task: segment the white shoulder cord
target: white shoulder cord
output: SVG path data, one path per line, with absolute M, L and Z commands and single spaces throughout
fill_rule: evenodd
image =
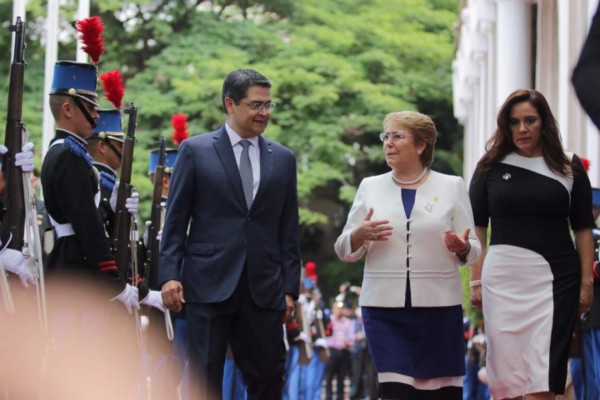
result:
M 23 179 L 24 194 L 26 202 L 25 215 L 25 237 L 23 250 L 23 254 L 33 275 L 37 281 L 35 285 L 36 289 L 38 313 L 41 331 L 45 333 L 48 327 L 47 305 L 46 298 L 42 247 L 37 218 L 36 198 L 29 177 L 24 172 Z
M 5 307 L 8 314 L 14 314 L 15 308 L 14 310 L 14 305 L 6 273 L 1 260 L 0 261 L 0 291 L 2 292 L 2 296 Z
M 37 218 L 38 218 L 35 193 L 30 179 L 27 173 L 23 172 L 22 175 L 25 205 L 25 221 L 23 253 L 30 269 L 36 280 L 36 289 L 38 313 L 40 326 L 42 333 L 47 332 L 48 322 L 43 260 L 42 246 Z M 26 128 L 23 128 L 23 145 L 29 141 L 29 134 Z
M 174 331 L 171 317 L 170 314 L 170 310 L 169 312 L 168 308 L 164 314 L 165 320 L 165 326 L 167 338 L 169 341 L 173 341 L 174 335 Z
M 134 216 L 130 215 L 131 220 L 130 231 L 130 249 L 131 253 L 132 273 L 132 280 L 133 286 L 137 287 L 138 268 L 137 255 L 137 240 L 139 239 L 137 227 L 137 222 Z M 136 325 L 136 330 L 138 342 L 139 345 L 143 345 L 144 341 L 143 331 L 139 314 L 137 309 L 134 309 L 133 312 Z

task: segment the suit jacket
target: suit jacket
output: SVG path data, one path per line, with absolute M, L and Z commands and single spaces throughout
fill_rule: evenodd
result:
M 410 218 L 406 218 L 400 189 L 393 182 L 391 173 L 365 178 L 360 184 L 345 226 L 335 245 L 335 250 L 341 261 L 356 262 L 366 254 L 364 275 L 360 299 L 360 306 L 395 307 L 405 307 L 407 276 L 410 271 L 411 298 L 413 307 L 438 307 L 462 304 L 461 280 L 458 268 L 461 263 L 456 255 L 447 250 L 444 240 L 444 231 L 451 228 L 458 236 L 471 227 L 469 239 L 471 249 L 466 258 L 466 264 L 473 264 L 481 255 L 481 246 L 475 234 L 472 209 L 465 184 L 462 178 L 431 171 L 429 177 L 418 189 Z M 386 241 L 368 241 L 352 253 L 350 241 L 350 232 L 363 221 L 371 207 L 374 211 L 371 221 L 387 219 L 393 228 L 392 236 Z
M 573 71 L 572 82 L 576 93 L 581 104 L 598 129 L 600 129 L 600 103 L 599 99 L 600 87 L 600 80 L 597 79 L 600 72 L 600 3 L 597 10 L 593 18 L 586 40 L 584 44 L 578 61 Z
M 216 131 L 192 137 L 182 142 L 172 176 L 162 239 L 159 278 L 160 285 L 169 280 L 180 280 L 184 288 L 184 297 L 188 303 L 211 303 L 224 301 L 232 295 L 246 266 L 249 288 L 252 298 L 259 307 L 285 310 L 285 293 L 298 298 L 300 270 L 299 235 L 295 156 L 288 148 L 259 136 L 260 166 L 260 184 L 250 210 L 246 206 L 240 175 L 230 140 L 224 126 Z

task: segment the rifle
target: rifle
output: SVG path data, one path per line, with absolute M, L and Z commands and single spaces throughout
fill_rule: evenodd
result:
M 21 251 L 24 243 L 25 207 L 23 172 L 15 164 L 15 155 L 20 152 L 23 145 L 23 135 L 24 125 L 22 121 L 23 96 L 24 88 L 24 73 L 26 65 L 24 59 L 25 41 L 24 43 L 25 29 L 24 24 L 20 17 L 17 17 L 16 23 L 8 28 L 11 32 L 15 32 L 14 57 L 11 65 L 5 142 L 8 152 L 3 156 L 2 167 L 7 185 L 4 198 L 3 219 L 3 229 L 6 234 L 7 230 L 13 234 L 9 247 L 16 250 Z
M 166 154 L 164 137 L 160 137 L 159 142 L 159 147 L 158 160 L 154 176 L 151 216 L 150 224 L 147 226 L 148 234 L 148 239 L 146 257 L 146 265 L 145 278 L 148 282 L 149 289 L 154 290 L 160 290 L 158 277 L 160 252 L 160 242 L 157 238 L 158 233 L 162 227 L 162 217 L 163 213 L 162 196 L 162 191 Z M 173 340 L 173 329 L 170 314 L 168 310 L 164 315 L 158 310 L 149 307 L 147 313 L 150 323 L 148 334 L 150 338 L 150 343 L 147 350 L 152 354 L 164 354 L 169 352 L 171 347 L 169 342 Z M 159 325 L 155 323 L 163 317 L 165 324 L 166 336 L 158 329 Z
M 124 112 L 129 115 L 127 133 L 123 145 L 117 201 L 115 215 L 116 221 L 114 239 L 114 248 L 116 252 L 115 260 L 118 268 L 120 277 L 124 282 L 128 282 L 128 276 L 129 260 L 132 260 L 132 284 L 137 286 L 137 260 L 135 256 L 136 251 L 137 229 L 134 218 L 129 213 L 126 207 L 126 200 L 131 196 L 133 188 L 131 184 L 134 144 L 135 146 L 135 132 L 137 121 L 137 109 L 132 102 Z M 134 310 L 134 318 L 136 325 L 136 331 L 139 345 L 143 344 L 143 337 L 138 312 Z M 134 228 L 132 231 L 132 224 Z
M 25 62 L 24 58 L 25 46 L 25 26 L 21 18 L 17 17 L 15 24 L 9 27 L 9 31 L 15 32 L 14 55 L 11 65 L 8 100 L 5 145 L 8 150 L 2 159 L 2 169 L 7 185 L 3 201 L 2 217 L 4 234 L 12 233 L 12 240 L 7 247 L 22 252 L 37 281 L 36 290 L 39 319 L 42 332 L 47 330 L 47 309 L 46 304 L 44 275 L 42 259 L 42 249 L 37 220 L 37 213 L 35 193 L 28 175 L 15 165 L 15 155 L 21 151 L 24 142 L 28 141 L 28 133 L 22 120 Z M 14 310 L 6 276 L 0 282 L 6 306 L 9 313 Z M 5 275 L 1 267 L 0 272 Z
M 151 220 L 148 229 L 147 264 L 146 275 L 150 289 L 155 290 L 159 290 L 158 283 L 158 271 L 159 263 L 160 243 L 157 239 L 157 235 L 162 225 L 162 183 L 164 174 L 165 154 L 165 140 L 162 136 L 159 140 L 159 151 L 158 160 L 154 175 L 152 203 Z
M 114 248 L 116 252 L 115 260 L 121 277 L 124 282 L 127 282 L 128 274 L 128 263 L 130 256 L 130 245 L 131 217 L 125 206 L 127 198 L 131 196 L 132 191 L 131 178 L 132 173 L 133 153 L 135 141 L 135 132 L 137 116 L 137 109 L 132 102 L 125 112 L 129 116 L 127 132 L 123 147 L 120 175 L 115 216 L 116 219 L 114 241 Z M 137 278 L 133 276 L 134 282 Z
M 297 303 L 296 310 L 296 318 L 301 331 L 305 333 L 309 338 L 311 337 L 310 322 L 305 318 L 306 316 L 304 308 L 306 304 Z M 307 343 L 302 341 L 299 344 L 299 365 L 305 365 L 309 364 L 313 356 L 313 347 L 312 342 Z
M 320 299 L 314 299 L 315 303 L 315 319 L 317 331 L 317 338 L 325 338 L 326 334 L 323 321 L 323 311 L 319 303 Z M 319 356 L 321 361 L 325 364 L 329 363 L 330 357 L 330 352 L 329 348 L 325 347 L 320 349 Z

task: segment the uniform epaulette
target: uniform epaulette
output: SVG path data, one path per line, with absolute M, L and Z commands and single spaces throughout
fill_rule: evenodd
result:
M 112 191 L 116 183 L 116 177 L 104 171 L 100 171 L 99 176 L 100 185 L 104 188 L 110 191 Z
M 85 145 L 76 139 L 72 137 L 68 137 L 64 139 L 63 148 L 67 148 L 73 152 L 76 156 L 82 158 L 87 163 L 89 167 L 92 167 L 92 158 L 88 153 Z

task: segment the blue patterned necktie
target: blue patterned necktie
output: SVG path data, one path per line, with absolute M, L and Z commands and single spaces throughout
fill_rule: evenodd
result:
M 251 142 L 247 140 L 241 140 L 239 143 L 243 148 L 240 159 L 239 169 L 240 175 L 242 181 L 243 189 L 248 209 L 251 207 L 253 200 L 253 176 L 252 167 L 249 156 L 249 151 L 248 149 L 251 144 Z

